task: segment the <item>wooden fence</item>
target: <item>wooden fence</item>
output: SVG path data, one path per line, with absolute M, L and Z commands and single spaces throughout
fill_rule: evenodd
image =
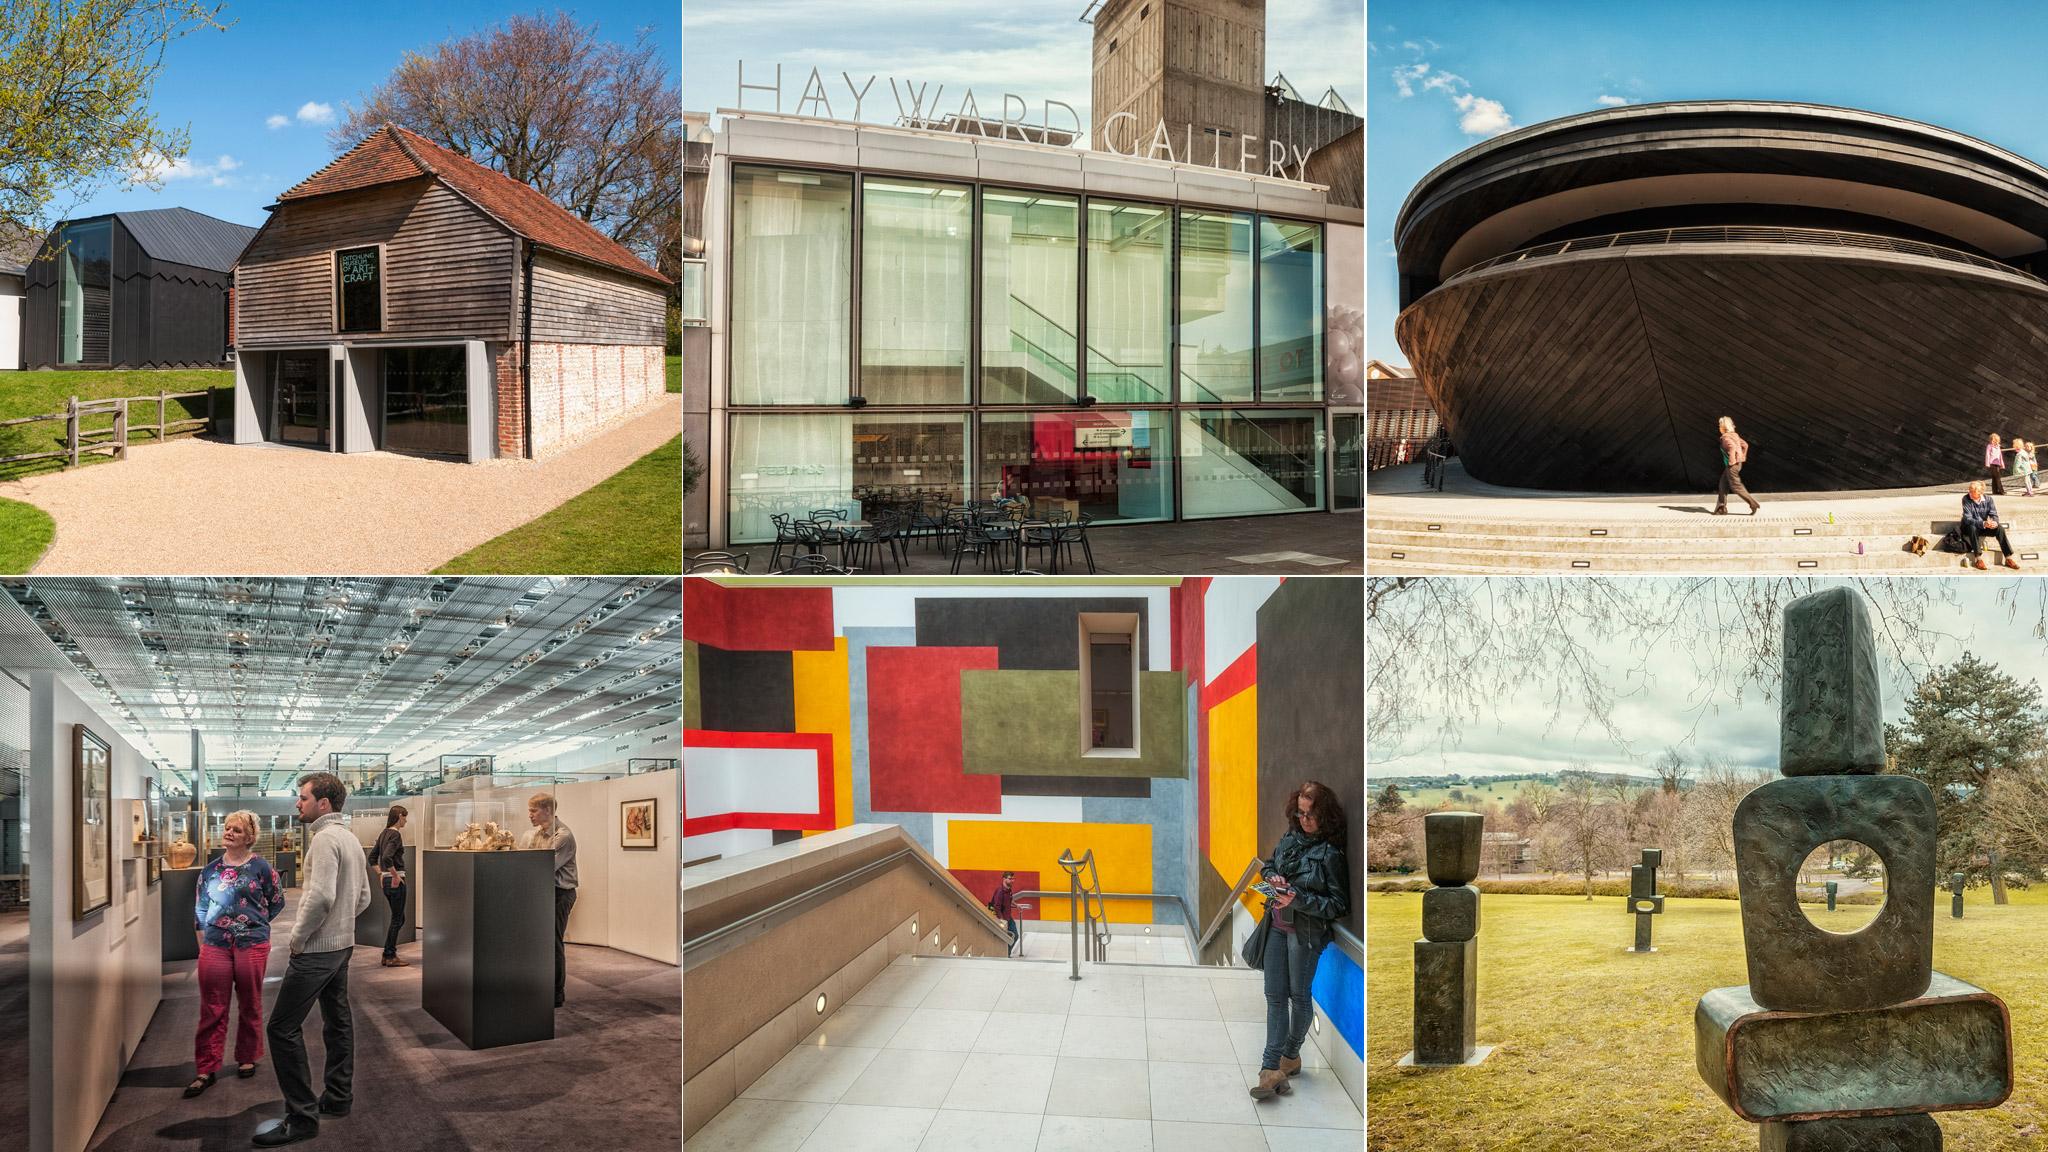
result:
M 44 422 L 64 422 L 64 448 L 0 457 L 0 465 L 63 457 L 66 468 L 78 467 L 81 457 L 101 452 L 118 460 L 126 457 L 131 432 L 152 432 L 159 443 L 176 434 L 214 427 L 212 390 L 174 393 L 161 391 L 154 396 L 126 397 L 82 400 L 73 395 L 64 412 L 0 420 L 0 428 Z M 206 415 L 169 420 L 168 401 L 204 397 Z M 156 404 L 156 423 L 136 423 L 131 420 L 130 405 L 137 404 Z M 112 414 L 112 427 L 85 428 L 86 418 Z

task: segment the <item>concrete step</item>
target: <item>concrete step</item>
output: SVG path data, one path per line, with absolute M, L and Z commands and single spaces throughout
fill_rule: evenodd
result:
M 1373 531 L 1368 534 L 1368 544 L 1396 550 L 1439 550 L 1551 552 L 1576 556 L 1632 554 L 1675 554 L 1719 557 L 1796 555 L 1802 557 L 1855 556 L 1860 542 L 1865 556 L 1893 550 L 1905 556 L 1906 535 L 1828 535 L 1734 538 L 1626 535 L 1599 537 L 1499 532 L 1403 532 Z M 2017 553 L 2023 560 L 2028 552 L 2038 556 L 2048 549 L 2048 533 L 2013 533 L 2012 538 Z M 1922 534 L 1932 548 L 1936 538 Z
M 1759 551 L 1725 551 L 1695 546 L 1684 550 L 1616 548 L 1603 544 L 1588 547 L 1582 539 L 1572 551 L 1472 545 L 1455 536 L 1441 538 L 1434 547 L 1396 546 L 1368 540 L 1367 569 L 1374 574 L 1488 574 L 1570 572 L 1608 572 L 1678 574 L 1729 572 L 1821 572 L 1948 574 L 1966 570 L 1959 555 L 1933 552 L 1919 558 L 1897 547 L 1869 549 L 1861 557 L 1848 550 L 1819 553 L 1782 549 Z M 1999 566 L 2000 556 L 1995 547 L 1985 553 L 1992 572 L 2012 572 Z M 2026 571 L 2040 567 L 2035 561 L 2021 560 Z
M 1742 540 L 1794 541 L 1819 539 L 1872 540 L 1894 539 L 1901 544 L 1915 534 L 1935 541 L 1958 522 L 1911 515 L 1839 518 L 1831 524 L 1825 517 L 1749 516 L 1662 518 L 1619 518 L 1604 522 L 1444 516 L 1435 518 L 1374 515 L 1366 523 L 1369 540 L 1391 535 L 1438 537 L 1449 535 L 1542 538 L 1573 541 L 1634 539 L 1699 541 Z M 2048 504 L 2042 518 L 2020 518 L 2011 532 L 2017 546 L 2023 538 L 2048 541 Z

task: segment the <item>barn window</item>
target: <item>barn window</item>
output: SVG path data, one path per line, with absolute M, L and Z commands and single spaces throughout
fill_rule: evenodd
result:
M 337 251 L 336 257 L 337 289 L 337 331 L 342 332 L 373 332 L 381 330 L 381 250 L 375 246 Z

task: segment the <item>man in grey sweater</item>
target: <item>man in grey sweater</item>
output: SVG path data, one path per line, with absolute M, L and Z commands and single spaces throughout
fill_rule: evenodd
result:
M 297 815 L 311 829 L 306 841 L 304 887 L 290 938 L 290 959 L 266 1027 L 275 1073 L 286 1104 L 286 1116 L 260 1125 L 251 1142 L 260 1147 L 285 1145 L 317 1136 L 320 1116 L 347 1116 L 352 1104 L 352 1020 L 348 1001 L 347 970 L 354 946 L 355 918 L 368 907 L 371 897 L 360 843 L 344 824 L 345 784 L 331 773 L 317 772 L 300 777 Z M 325 1055 L 325 1091 L 315 1099 L 301 1026 L 316 999 L 321 1009 Z

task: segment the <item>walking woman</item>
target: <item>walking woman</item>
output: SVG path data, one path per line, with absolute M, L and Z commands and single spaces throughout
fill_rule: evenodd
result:
M 1262 876 L 1277 894 L 1269 899 L 1263 964 L 1268 1030 L 1258 1081 L 1249 1093 L 1260 1100 L 1292 1091 L 1287 1079 L 1301 1071 L 1300 1050 L 1313 1019 L 1311 988 L 1321 950 L 1331 937 L 1333 924 L 1349 912 L 1349 884 L 1345 850 L 1346 818 L 1333 792 L 1318 781 L 1303 783 L 1287 801 L 1288 830 L 1276 847 Z
M 224 853 L 205 867 L 197 885 L 195 925 L 201 939 L 197 972 L 200 992 L 200 1018 L 195 1040 L 196 1077 L 183 1092 L 187 1098 L 198 1096 L 214 1083 L 223 1058 L 231 996 L 240 1000 L 235 1046 L 238 1077 L 252 1077 L 263 1054 L 263 978 L 270 948 L 270 922 L 284 909 L 285 897 L 272 864 L 252 851 L 258 834 L 255 813 L 241 809 L 225 817 L 222 830 Z
M 1749 446 L 1737 433 L 1733 420 L 1725 416 L 1718 419 L 1717 429 L 1722 465 L 1722 470 L 1717 490 L 1717 502 L 1712 515 L 1727 515 L 1727 499 L 1731 492 L 1745 501 L 1753 517 L 1761 506 L 1750 494 L 1741 480 L 1741 469 L 1746 462 Z

